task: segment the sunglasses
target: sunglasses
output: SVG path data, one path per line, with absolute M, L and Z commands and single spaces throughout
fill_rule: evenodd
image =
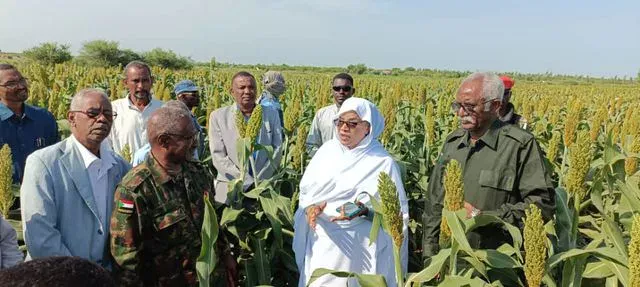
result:
M 341 90 L 345 92 L 349 92 L 353 89 L 352 88 L 351 86 L 333 86 L 332 89 L 337 92 L 341 91 Z
M 195 133 L 189 136 L 187 136 L 179 134 L 169 133 L 164 133 L 167 135 L 179 138 L 184 141 L 189 142 L 198 142 L 199 140 L 199 133 L 196 131 Z
M 479 104 L 473 104 L 475 105 L 467 104 L 462 104 L 458 102 L 453 102 L 451 105 L 452 112 L 457 113 L 461 107 L 466 113 L 476 113 L 475 108 L 479 105 L 487 103 L 487 102 L 496 101 L 496 99 L 489 99 L 491 100 L 486 100 Z
M 345 123 L 349 129 L 353 129 L 357 127 L 357 125 L 363 122 L 364 121 L 344 121 L 339 119 L 335 119 L 334 121 L 334 125 L 339 128 L 341 128 Z
M 85 114 L 85 115 L 91 119 L 94 119 L 100 116 L 100 115 L 104 115 L 105 118 L 110 121 L 117 117 L 117 113 L 112 111 L 106 110 L 108 111 L 100 110 L 90 109 L 85 111 L 81 110 L 72 110 L 68 112 L 77 112 Z

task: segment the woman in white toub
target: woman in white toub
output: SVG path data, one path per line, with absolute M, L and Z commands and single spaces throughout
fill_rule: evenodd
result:
M 396 184 L 404 223 L 405 240 L 401 249 L 403 272 L 407 271 L 407 239 L 408 205 L 398 166 L 377 139 L 384 129 L 384 119 L 374 104 L 364 99 L 352 97 L 344 102 L 334 120 L 336 124 L 336 137 L 321 146 L 311 161 L 303 176 L 300 185 L 299 207 L 295 215 L 295 230 L 293 246 L 300 275 L 299 286 L 305 286 L 315 269 L 322 268 L 368 274 L 379 274 L 385 276 L 388 286 L 396 286 L 392 242 L 391 237 L 381 230 L 376 242 L 370 245 L 369 234 L 372 224 L 372 211 L 368 202 L 370 194 L 380 200 L 377 185 L 380 172 L 387 172 Z M 348 280 L 326 275 L 313 282 L 312 286 L 346 286 Z M 343 204 L 356 202 L 365 209 L 350 217 L 340 212 Z M 349 279 L 349 286 L 357 286 L 355 279 Z

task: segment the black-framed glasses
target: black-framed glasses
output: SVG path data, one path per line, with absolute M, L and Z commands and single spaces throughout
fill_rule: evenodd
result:
M 332 89 L 336 92 L 338 92 L 342 90 L 342 91 L 346 92 L 350 92 L 352 90 L 352 86 L 351 86 L 345 85 L 347 86 L 333 86 Z
M 101 115 L 103 115 L 106 119 L 111 121 L 117 117 L 117 112 L 106 110 L 89 109 L 87 110 L 72 110 L 68 112 L 77 112 L 85 114 L 85 115 L 91 119 L 95 119 Z
M 334 121 L 334 125 L 339 128 L 341 128 L 345 123 L 349 129 L 353 129 L 357 127 L 357 125 L 365 121 L 344 121 L 340 119 L 335 119 Z
M 28 78 L 23 77 L 16 81 L 11 81 L 7 82 L 4 84 L 0 84 L 0 86 L 4 87 L 8 89 L 14 89 L 18 87 L 19 85 L 23 85 L 24 87 L 28 86 Z
M 461 107 L 466 113 L 476 113 L 475 109 L 478 105 L 482 105 L 488 102 L 495 101 L 498 99 L 488 99 L 490 100 L 486 100 L 479 104 L 464 104 L 457 102 L 452 102 L 451 106 L 452 112 L 457 113 Z

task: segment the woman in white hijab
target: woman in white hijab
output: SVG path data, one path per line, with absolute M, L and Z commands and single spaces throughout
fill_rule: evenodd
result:
M 350 218 L 340 213 L 342 204 L 357 201 L 366 205 L 370 195 L 380 200 L 377 188 L 379 174 L 383 172 L 388 173 L 396 185 L 404 223 L 405 242 L 401 248 L 403 272 L 407 271 L 407 237 L 408 205 L 398 166 L 377 139 L 384 129 L 384 119 L 374 104 L 364 99 L 352 97 L 344 102 L 334 120 L 336 124 L 336 137 L 321 146 L 307 168 L 300 183 L 299 207 L 295 215 L 293 248 L 300 275 L 299 286 L 306 286 L 314 270 L 322 268 L 366 274 L 379 274 L 385 276 L 388 286 L 396 286 L 392 241 L 391 237 L 381 229 L 376 241 L 370 243 L 369 235 L 372 224 L 372 211 L 367 209 Z M 325 275 L 314 282 L 311 286 L 346 286 L 348 280 L 329 275 Z M 349 279 L 349 286 L 358 286 L 354 279 Z

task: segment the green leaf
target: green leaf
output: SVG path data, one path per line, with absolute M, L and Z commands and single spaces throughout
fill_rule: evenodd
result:
M 454 212 L 443 209 L 443 215 L 446 219 L 449 226 L 452 234 L 452 238 L 457 241 L 461 250 L 465 251 L 468 255 L 475 256 L 475 255 L 466 237 L 465 231 L 459 218 Z
M 224 226 L 228 224 L 229 223 L 236 221 L 239 216 L 244 210 L 244 209 L 237 210 L 229 207 L 225 207 L 222 214 L 220 221 L 220 226 Z
M 489 250 L 475 250 L 474 252 L 477 258 L 482 261 L 486 262 L 490 266 L 496 268 L 517 268 L 522 267 L 517 261 L 510 257 L 506 255 L 495 250 L 487 249 Z
M 215 210 L 212 205 L 208 194 L 204 194 L 205 207 L 201 235 L 202 244 L 199 256 L 198 256 L 196 264 L 196 272 L 201 286 L 209 286 L 210 278 L 211 275 L 215 269 L 217 261 L 216 248 L 216 244 L 219 233 L 218 221 Z
M 251 239 L 252 245 L 252 251 L 254 252 L 253 263 L 258 275 L 258 284 L 269 284 L 271 280 L 271 276 L 270 261 L 266 253 L 266 247 L 265 240 L 259 236 Z
M 617 264 L 613 262 L 605 262 L 609 267 L 611 271 L 615 274 L 618 279 L 623 286 L 629 286 L 629 270 L 628 268 L 623 266 L 624 265 Z
M 323 268 L 319 268 L 314 270 L 306 286 L 310 286 L 314 281 L 323 276 L 329 274 L 341 278 L 351 278 L 356 277 L 358 284 L 362 287 L 386 287 L 387 285 L 384 276 L 380 275 L 366 274 L 361 274 L 349 272 L 332 270 Z
M 370 232 L 369 237 L 370 240 L 369 245 L 370 246 L 375 242 L 377 241 L 377 236 L 378 238 L 379 231 L 382 226 L 382 216 L 378 213 L 374 213 L 373 221 Z
M 467 278 L 460 276 L 447 276 L 439 285 L 438 283 L 438 287 L 459 287 L 463 286 L 467 287 L 484 287 L 488 285 L 487 282 L 484 281 L 478 278 Z
M 573 219 L 574 215 L 572 210 L 568 205 L 568 196 L 566 192 L 563 187 L 559 187 L 555 189 L 556 195 L 555 194 L 556 204 L 556 221 L 555 227 L 559 244 L 558 249 L 560 252 L 569 250 L 574 247 L 572 242 L 576 242 L 572 238 L 571 232 L 573 223 Z
M 431 257 L 430 265 L 418 273 L 409 276 L 406 282 L 405 286 L 408 287 L 413 283 L 421 283 L 429 281 L 436 277 L 437 274 L 440 273 L 444 264 L 447 260 L 451 252 L 451 249 L 441 249 L 439 253 Z
M 611 271 L 607 263 L 600 261 L 598 262 L 593 262 L 587 263 L 584 271 L 583 276 L 586 278 L 605 278 L 614 275 L 613 271 Z

